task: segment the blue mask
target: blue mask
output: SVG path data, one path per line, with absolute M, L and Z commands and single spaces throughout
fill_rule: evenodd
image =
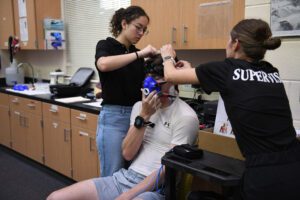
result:
M 143 83 L 143 92 L 145 95 L 145 96 L 149 95 L 152 91 L 156 91 L 159 94 L 161 91 L 160 83 L 159 85 L 156 80 L 151 76 L 147 76 L 149 77 L 146 77 Z

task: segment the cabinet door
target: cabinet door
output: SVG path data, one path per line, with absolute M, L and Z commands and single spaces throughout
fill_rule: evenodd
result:
M 73 175 L 73 179 L 79 181 L 99 176 L 98 172 L 99 166 L 98 154 L 97 151 L 95 139 L 95 131 L 90 131 L 88 130 L 75 127 L 72 127 L 72 155 Z
M 21 49 L 37 49 L 37 41 L 36 30 L 35 11 L 35 1 L 33 0 L 26 0 L 26 17 L 19 18 L 19 7 L 18 0 L 14 0 L 14 14 L 16 35 L 20 38 Z M 28 30 L 28 40 L 25 38 L 21 37 L 20 23 L 20 19 L 25 20 L 23 24 L 23 30 Z
M 21 110 L 12 110 L 11 113 L 10 117 L 11 125 L 11 129 L 12 147 L 13 149 L 22 154 L 26 155 L 26 134 L 25 123 L 25 119 L 24 115 Z
M 10 147 L 11 137 L 10 125 L 9 112 L 9 96 L 6 94 L 4 94 L 0 93 L 0 125 L 1 129 L 0 134 L 0 144 Z
M 49 118 L 44 118 L 44 145 L 45 165 L 46 165 L 55 170 L 69 177 L 72 177 L 71 158 L 71 134 L 70 123 L 66 123 Z
M 0 104 L 0 125 L 1 129 L 0 134 L 0 144 L 4 145 L 8 147 L 10 147 L 11 138 L 10 127 L 9 110 L 9 108 L 7 107 L 2 107 Z
M 178 4 L 179 0 L 153 0 L 149 1 L 141 0 L 132 0 L 132 5 L 138 5 L 142 7 L 148 15 L 150 19 L 150 23 L 148 27 L 149 31 L 149 35 L 144 35 L 140 42 L 136 45 L 140 48 L 142 48 L 149 44 L 153 45 L 154 47 L 159 48 L 163 45 L 168 43 L 172 43 L 176 48 L 179 40 L 179 31 L 178 27 L 179 23 L 178 21 L 179 17 L 179 10 L 180 8 Z
M 36 2 L 35 0 L 36 14 L 36 29 L 37 31 L 38 49 L 45 49 L 44 31 L 43 20 L 46 18 L 56 19 L 60 19 L 61 17 L 61 0 L 37 0 Z
M 0 0 L 0 49 L 8 49 L 8 40 L 9 36 L 14 36 L 15 34 L 14 24 L 13 7 L 13 1 L 11 0 Z
M 25 122 L 24 124 L 26 128 L 26 155 L 31 158 L 41 163 L 43 163 L 43 137 L 42 124 L 42 120 L 41 115 L 36 115 L 32 113 L 27 113 L 25 118 Z
M 26 155 L 26 137 L 25 122 L 25 118 L 23 109 L 24 98 L 18 97 L 13 95 L 9 95 L 9 104 L 11 112 L 10 117 L 11 126 L 11 130 L 12 148 L 22 154 Z
M 182 49 L 225 49 L 229 36 L 230 31 L 235 24 L 239 21 L 244 18 L 245 0 L 225 0 L 227 1 L 219 0 L 193 0 L 193 4 L 189 1 L 185 1 L 182 3 L 181 22 L 181 26 L 183 26 L 181 34 L 184 38 L 181 46 Z

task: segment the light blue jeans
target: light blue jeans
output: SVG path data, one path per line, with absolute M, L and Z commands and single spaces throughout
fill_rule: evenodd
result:
M 115 172 L 124 167 L 124 160 L 122 154 L 122 142 L 126 135 L 130 125 L 130 118 L 132 107 L 130 106 L 106 105 L 103 105 L 98 120 L 97 135 L 96 139 L 100 161 L 100 171 L 101 177 L 111 176 Z
M 98 196 L 100 200 L 112 200 L 117 198 L 118 196 L 134 187 L 139 183 L 145 179 L 145 176 L 142 175 L 130 169 L 128 170 L 122 169 L 117 172 L 113 174 L 113 176 L 108 177 L 94 178 L 93 180 L 97 190 Z M 145 192 L 143 188 L 141 190 L 137 192 L 139 193 L 136 197 L 137 199 L 150 200 L 164 200 L 165 196 L 157 192 L 158 191 Z

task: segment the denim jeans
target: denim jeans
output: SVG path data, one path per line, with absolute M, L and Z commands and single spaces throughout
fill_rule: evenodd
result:
M 118 196 L 134 187 L 139 183 L 145 179 L 145 176 L 142 175 L 130 169 L 128 170 L 122 169 L 117 172 L 113 174 L 113 176 L 108 177 L 94 178 L 93 181 L 96 187 L 99 199 L 108 200 L 112 200 L 117 198 Z M 143 187 L 138 193 L 139 193 L 136 198 L 138 199 L 149 200 L 161 200 L 165 199 L 165 196 L 155 191 L 153 192 L 145 192 Z
M 101 177 L 111 176 L 115 172 L 124 167 L 124 160 L 122 154 L 122 142 L 126 135 L 129 128 L 130 122 L 130 116 L 132 108 L 131 106 L 106 105 L 105 105 L 103 105 L 98 119 L 97 136 L 96 140 L 97 144 L 100 161 L 100 171 Z

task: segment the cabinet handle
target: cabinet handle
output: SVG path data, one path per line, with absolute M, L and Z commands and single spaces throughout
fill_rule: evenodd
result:
M 171 43 L 175 44 L 176 42 L 176 28 L 174 27 L 172 27 L 171 34 Z
M 183 26 L 183 32 L 182 41 L 183 43 L 187 43 L 187 31 L 188 27 L 184 25 Z
M 19 102 L 18 98 L 14 98 L 12 101 L 12 103 L 16 104 L 20 103 Z
M 17 114 L 19 118 L 19 125 L 22 126 L 23 126 L 22 121 L 22 115 L 21 117 L 19 112 L 15 112 L 16 116 Z
M 80 120 L 85 121 L 87 117 L 86 118 L 86 114 L 84 114 L 80 113 L 80 115 L 76 117 L 76 118 Z
M 54 109 L 53 110 L 52 108 L 48 110 L 53 113 L 57 113 L 58 111 Z
M 203 3 L 198 6 L 204 7 L 209 6 L 215 6 L 225 4 L 231 3 L 231 0 L 220 0 L 222 1 L 218 1 L 207 3 Z
M 64 140 L 65 142 L 69 142 L 70 140 L 70 130 L 66 129 L 64 129 Z
M 23 117 L 24 121 L 24 127 L 26 127 L 27 129 L 28 125 L 28 121 L 26 117 Z
M 93 143 L 94 139 L 95 138 L 90 137 L 89 139 L 90 147 L 90 152 L 95 151 L 94 144 L 93 146 L 94 142 Z
M 81 131 L 79 131 L 79 135 L 82 136 L 89 136 L 89 134 L 85 132 Z
M 35 109 L 36 105 L 31 103 L 27 104 L 27 106 L 31 109 Z

